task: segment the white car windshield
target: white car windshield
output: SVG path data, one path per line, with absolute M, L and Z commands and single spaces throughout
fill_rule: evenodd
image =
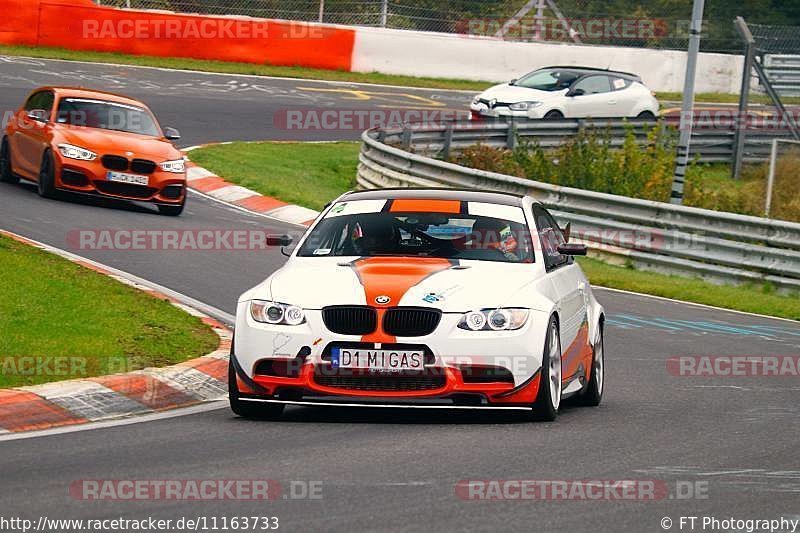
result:
M 61 124 L 67 124 L 71 125 L 132 133 L 150 136 L 160 136 L 160 131 L 153 117 L 144 109 L 139 107 L 102 100 L 75 98 L 65 98 L 60 101 L 56 121 Z
M 513 83 L 514 86 L 522 87 L 544 91 L 553 92 L 569 89 L 571 86 L 582 74 L 574 71 L 561 69 L 542 69 L 531 73 Z
M 315 227 L 298 252 L 298 256 L 306 257 L 355 256 L 367 257 L 384 256 L 406 256 L 522 263 L 530 263 L 534 261 L 532 241 L 525 224 L 487 216 L 459 214 L 381 212 L 329 216 Z

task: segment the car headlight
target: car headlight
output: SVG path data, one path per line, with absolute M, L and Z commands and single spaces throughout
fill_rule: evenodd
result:
M 509 106 L 509 109 L 513 111 L 526 111 L 530 109 L 533 109 L 542 105 L 542 102 L 517 102 L 519 103 L 514 103 Z
M 472 102 L 472 105 L 478 105 L 480 102 L 480 95 L 479 95 L 475 97 Z
M 525 309 L 511 308 L 497 308 L 471 311 L 463 315 L 458 325 L 458 328 L 473 331 L 504 331 L 517 330 L 523 327 L 527 321 L 529 314 L 529 310 Z
M 97 158 L 97 154 L 87 149 L 66 143 L 58 144 L 58 149 L 62 156 L 66 158 L 80 160 L 91 161 Z
M 160 163 L 160 168 L 164 171 L 174 173 L 181 173 L 185 172 L 185 161 L 186 160 L 182 159 L 167 161 Z
M 305 316 L 303 310 L 299 307 L 292 305 L 268 301 L 256 300 L 250 301 L 250 313 L 252 318 L 258 322 L 276 325 L 284 325 L 295 326 L 305 323 Z

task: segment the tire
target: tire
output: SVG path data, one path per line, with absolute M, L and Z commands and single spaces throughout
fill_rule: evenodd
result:
M 547 112 L 544 117 L 543 119 L 546 120 L 562 120 L 565 118 L 563 114 L 559 111 L 555 110 L 550 110 L 552 111 Z
M 157 208 L 160 214 L 166 216 L 180 216 L 184 210 L 185 204 L 185 199 L 178 205 L 157 205 Z
M 636 119 L 639 120 L 648 121 L 652 121 L 656 120 L 656 115 L 649 111 L 644 111 L 637 115 Z
M 562 373 L 561 348 L 558 324 L 555 317 L 551 317 L 548 326 L 548 331 L 545 341 L 540 378 L 540 384 L 536 400 L 532 406 L 531 413 L 531 419 L 539 421 L 554 421 L 557 417 L 561 402 L 562 386 Z
M 55 186 L 55 162 L 50 150 L 46 150 L 44 154 L 40 168 L 37 185 L 37 191 L 39 195 L 44 198 L 53 199 L 58 196 L 58 192 Z
M 603 396 L 605 383 L 605 372 L 603 326 L 601 322 L 599 339 L 593 349 L 594 353 L 590 380 L 586 388 L 577 399 L 577 404 L 582 406 L 595 407 L 600 405 Z
M 236 372 L 232 361 L 230 361 L 228 372 L 228 389 L 230 405 L 232 412 L 241 417 L 245 418 L 265 420 L 278 420 L 286 407 L 282 404 L 277 404 L 254 402 L 247 402 L 240 400 L 236 376 Z
M 0 182 L 15 184 L 19 182 L 20 178 L 13 173 L 11 162 L 11 151 L 9 142 L 7 137 L 3 136 L 2 143 L 0 146 Z

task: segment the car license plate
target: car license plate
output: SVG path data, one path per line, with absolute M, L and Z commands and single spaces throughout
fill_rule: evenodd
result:
M 118 172 L 109 171 L 107 174 L 107 180 L 110 181 L 131 184 L 148 186 L 149 182 L 149 176 L 138 175 Z
M 343 349 L 337 348 L 332 351 L 332 364 L 334 368 L 349 369 L 363 369 L 385 371 L 415 370 L 419 371 L 424 369 L 424 353 L 420 351 L 386 350 Z

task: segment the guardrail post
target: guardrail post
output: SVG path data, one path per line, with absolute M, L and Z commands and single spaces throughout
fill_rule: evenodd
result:
M 441 155 L 444 160 L 449 160 L 453 136 L 454 129 L 452 124 L 447 126 L 447 127 L 444 133 L 443 146 Z
M 507 123 L 507 134 L 506 147 L 510 150 L 516 149 L 517 145 L 517 128 L 515 122 L 512 120 Z
M 410 149 L 412 144 L 412 129 L 408 127 L 408 125 L 404 123 L 402 134 L 402 146 L 407 149 Z

